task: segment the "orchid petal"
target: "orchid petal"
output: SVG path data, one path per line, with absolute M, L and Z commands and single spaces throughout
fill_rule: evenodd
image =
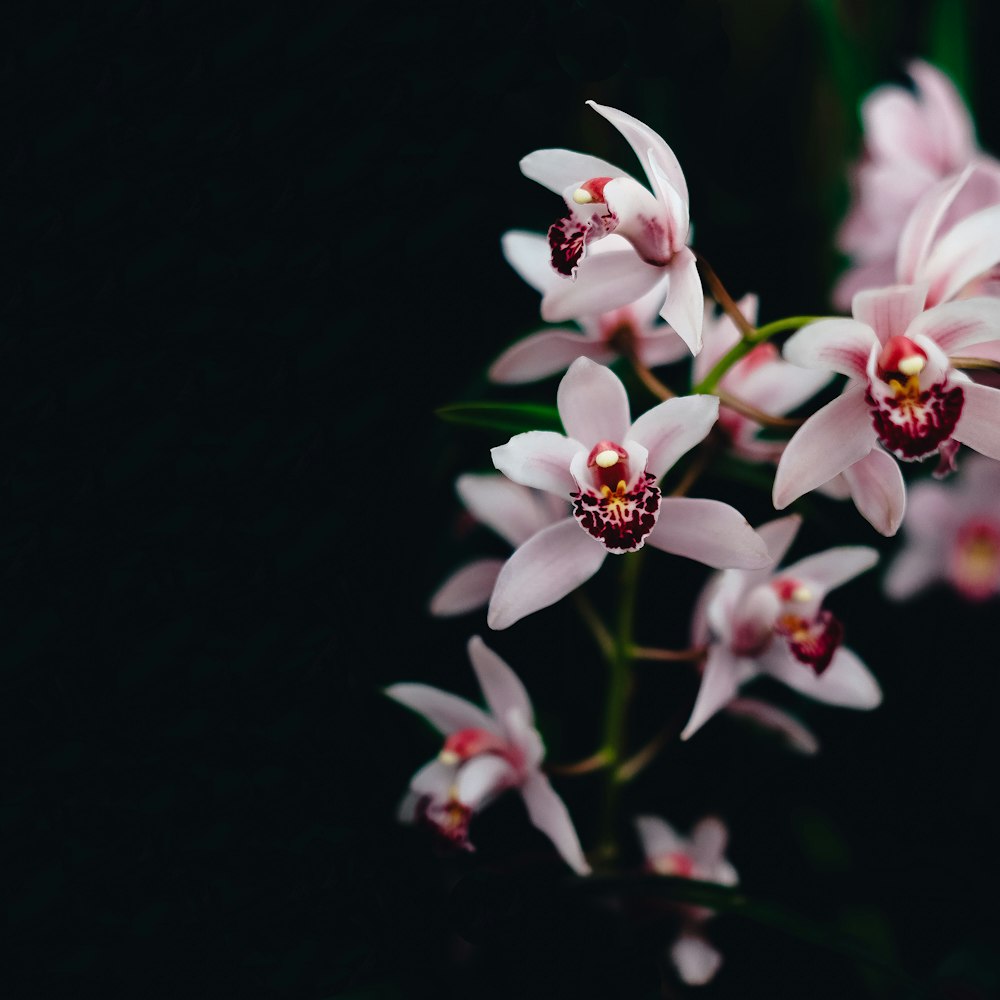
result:
M 902 550 L 890 565 L 883 582 L 885 592 L 888 597 L 897 601 L 909 599 L 942 577 L 943 561 L 936 545 L 908 547 Z
M 520 230 L 512 230 L 504 234 L 501 239 L 501 246 L 503 254 L 508 263 L 522 279 L 539 293 L 544 294 L 562 280 L 551 264 L 551 253 L 547 237 L 543 234 Z
M 784 346 L 783 355 L 786 361 L 801 368 L 838 372 L 852 378 L 864 378 L 867 361 L 872 349 L 878 342 L 873 329 L 865 323 L 850 319 L 826 319 L 809 324 L 793 335 Z
M 954 439 L 990 458 L 1000 460 L 1000 389 L 969 382 L 962 385 L 964 396 L 964 407 L 958 423 L 952 435 Z
M 728 830 L 725 824 L 718 817 L 706 817 L 698 822 L 693 829 L 691 835 L 691 855 L 700 867 L 707 869 L 714 868 L 723 858 L 729 838 Z
M 954 84 L 944 73 L 923 60 L 913 60 L 907 67 L 907 72 L 917 85 L 928 120 L 928 132 L 935 141 L 939 157 L 946 162 L 959 163 L 971 156 L 975 148 L 975 139 L 971 117 Z
M 670 954 L 681 978 L 687 984 L 693 986 L 704 985 L 714 977 L 722 963 L 722 955 L 702 936 L 688 932 L 681 935 L 670 949 Z
M 487 605 L 504 560 L 498 559 L 480 559 L 465 566 L 450 575 L 432 596 L 429 607 L 430 613 L 435 616 L 442 617 L 457 616 Z
M 754 698 L 740 697 L 730 702 L 726 708 L 726 713 L 746 718 L 763 727 L 781 734 L 792 748 L 806 755 L 813 755 L 819 751 L 819 742 L 813 733 L 795 717 L 778 707 Z
M 780 511 L 798 497 L 828 481 L 867 455 L 875 445 L 875 433 L 864 397 L 864 385 L 856 382 L 849 384 L 842 394 L 809 417 L 789 441 L 778 465 L 773 490 L 773 505 Z
M 515 547 L 555 520 L 540 500 L 540 495 L 531 493 L 529 489 L 498 474 L 487 473 L 483 474 L 463 474 L 456 482 L 456 490 L 463 504 L 476 521 L 487 526 L 511 545 Z
M 823 596 L 871 568 L 878 562 L 879 554 L 876 549 L 865 546 L 839 546 L 805 558 L 781 570 L 780 577 L 803 581 L 814 586 L 821 591 Z
M 495 586 L 488 613 L 488 627 L 498 630 L 506 628 L 527 615 L 557 602 L 596 573 L 607 554 L 607 548 L 587 534 L 571 516 L 542 530 L 518 548 L 502 569 Z
M 569 813 L 561 797 L 555 792 L 547 778 L 538 771 L 533 771 L 526 779 L 520 789 L 531 823 L 550 839 L 562 858 L 579 875 L 588 875 L 592 871 L 586 860 Z
M 833 370 L 808 370 L 791 366 L 785 361 L 776 360 L 760 364 L 745 373 L 739 369 L 731 370 L 731 377 L 723 377 L 722 386 L 732 391 L 741 399 L 772 414 L 783 415 L 796 408 L 820 391 L 833 377 Z
M 661 500 L 659 518 L 645 541 L 663 551 L 687 557 L 716 568 L 729 568 L 758 569 L 772 564 L 765 543 L 750 526 L 742 514 L 730 505 L 715 500 L 671 497 Z
M 436 799 L 446 798 L 454 780 L 456 770 L 454 765 L 448 765 L 435 758 L 420 768 L 412 777 L 409 784 L 409 789 L 419 798 L 430 797 Z
M 796 659 L 785 644 L 774 643 L 758 661 L 762 670 L 801 693 L 818 701 L 843 707 L 868 710 L 876 707 L 882 702 L 882 693 L 877 681 L 860 659 L 851 651 L 843 647 L 836 651 L 830 664 L 821 675 L 817 675 L 812 668 Z
M 580 443 L 555 432 L 545 431 L 530 431 L 513 436 L 508 443 L 491 449 L 491 456 L 497 469 L 514 482 L 540 489 L 567 498 L 577 488 L 569 470 L 573 457 L 582 447 Z
M 534 151 L 520 160 L 520 168 L 524 176 L 543 185 L 551 191 L 562 196 L 567 188 L 573 185 L 579 185 L 592 178 L 630 176 L 620 168 L 600 158 L 565 149 L 551 148 Z
M 635 348 L 639 360 L 648 367 L 655 367 L 672 363 L 688 357 L 690 353 L 687 346 L 673 330 L 667 327 L 658 327 L 647 332 L 640 332 L 635 337 Z
M 909 284 L 916 282 L 944 217 L 975 168 L 971 163 L 960 175 L 947 177 L 932 186 L 920 199 L 909 215 L 899 240 L 896 261 L 896 275 L 899 282 Z
M 480 809 L 505 789 L 517 783 L 517 774 L 509 761 L 495 754 L 481 754 L 470 759 L 459 767 L 455 783 L 455 795 L 458 801 L 474 810 Z
M 604 189 L 604 196 L 608 210 L 615 220 L 614 234 L 627 239 L 644 262 L 661 268 L 670 262 L 674 250 L 671 238 L 671 220 L 664 220 L 664 208 L 646 187 L 628 178 L 618 178 L 607 182 Z
M 907 336 L 912 339 L 920 334 L 932 340 L 946 355 L 953 355 L 972 345 L 1000 340 L 1000 299 L 980 297 L 944 303 L 926 311 L 910 324 Z
M 556 286 L 544 295 L 541 306 L 541 316 L 547 322 L 559 322 L 607 312 L 638 300 L 664 279 L 664 268 L 647 264 L 638 258 L 634 249 L 623 245 L 623 249 L 586 255 L 578 266 L 575 279 L 561 278 Z
M 927 304 L 932 305 L 954 298 L 966 284 L 1000 262 L 1000 205 L 995 205 L 970 215 L 957 223 L 936 243 L 927 260 L 921 275 L 932 283 Z
M 610 364 L 618 355 L 603 342 L 594 340 L 570 329 L 539 331 L 515 343 L 500 355 L 491 366 L 488 374 L 491 381 L 502 384 L 519 384 L 539 380 L 564 370 L 578 357 L 585 356 L 601 364 Z
M 650 474 L 660 479 L 676 462 L 679 458 L 707 436 L 718 417 L 719 401 L 716 397 L 708 395 L 693 395 L 665 400 L 652 408 L 638 418 L 626 435 L 648 449 L 647 468 Z
M 694 254 L 686 247 L 682 247 L 674 256 L 667 268 L 669 275 L 669 285 L 666 299 L 659 315 L 676 331 L 693 355 L 697 355 L 702 349 L 702 332 L 704 317 L 704 294 Z
M 927 297 L 927 284 L 917 284 L 897 285 L 858 292 L 852 302 L 852 311 L 854 318 L 872 329 L 883 345 L 892 337 L 906 334 L 909 324 L 923 311 Z
M 873 527 L 887 538 L 895 535 L 905 515 L 907 499 L 905 482 L 898 464 L 893 457 L 876 446 L 866 457 L 845 469 L 842 475 L 858 510 Z
M 533 725 L 533 709 L 525 688 L 515 673 L 501 657 L 489 648 L 479 636 L 472 636 L 468 643 L 468 654 L 490 711 L 495 718 L 502 720 L 512 711 L 518 712 L 528 726 Z
M 737 657 L 726 648 L 717 644 L 710 647 L 697 697 L 690 717 L 681 735 L 681 740 L 687 740 L 711 718 L 735 697 L 740 684 L 753 676 L 754 671 L 751 661 Z
M 688 847 L 685 839 L 681 837 L 671 825 L 658 816 L 636 816 L 634 822 L 642 847 L 644 857 L 648 860 L 667 854 L 676 853 L 684 850 Z
M 491 733 L 500 734 L 499 724 L 481 709 L 461 697 L 424 684 L 416 683 L 397 683 L 385 689 L 385 694 L 406 707 L 424 716 L 429 723 L 445 735 L 464 729 L 483 729 Z
M 611 370 L 584 357 L 580 357 L 572 364 L 560 383 L 557 394 L 557 407 L 564 427 L 569 437 L 581 443 L 588 449 L 604 439 L 620 444 L 627 435 L 630 421 L 628 396 L 622 383 Z

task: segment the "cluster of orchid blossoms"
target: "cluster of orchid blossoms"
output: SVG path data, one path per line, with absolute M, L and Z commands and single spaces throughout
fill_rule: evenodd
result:
M 983 382 L 1000 362 L 1000 163 L 978 150 L 969 116 L 949 79 L 924 62 L 911 65 L 913 89 L 881 87 L 864 102 L 865 154 L 854 173 L 855 201 L 837 239 L 853 262 L 834 293 L 851 317 L 793 317 L 758 326 L 756 296 L 735 301 L 709 266 L 691 249 L 688 188 L 677 158 L 660 135 L 622 111 L 588 102 L 628 142 L 642 167 L 638 178 L 601 158 L 561 149 L 538 150 L 521 160 L 522 172 L 563 199 L 548 233 L 509 232 L 501 240 L 506 261 L 541 295 L 541 316 L 552 325 L 511 346 L 490 368 L 495 383 L 526 383 L 564 372 L 555 395 L 560 431 L 529 430 L 492 449 L 494 472 L 462 475 L 456 489 L 469 513 L 513 548 L 508 558 L 475 560 L 448 578 L 431 600 L 434 615 L 461 615 L 487 607 L 487 625 L 501 631 L 575 593 L 580 611 L 610 665 L 604 738 L 599 751 L 581 765 L 549 769 L 527 692 L 510 667 L 477 636 L 468 651 L 488 709 L 419 683 L 395 684 L 386 693 L 427 719 L 444 740 L 439 755 L 415 774 L 399 816 L 431 827 L 444 842 L 468 850 L 473 817 L 506 789 L 518 790 L 530 819 L 578 876 L 606 867 L 620 855 L 613 833 L 587 854 L 548 775 L 603 771 L 607 830 L 615 831 L 616 789 L 652 760 L 663 739 L 628 756 L 626 718 L 636 660 L 675 662 L 701 678 L 694 701 L 680 708 L 680 739 L 690 739 L 720 711 L 742 716 L 779 733 L 804 754 L 818 750 L 816 736 L 785 710 L 741 692 L 754 677 L 768 675 L 811 699 L 846 708 L 872 709 L 882 701 L 878 682 L 860 658 L 844 645 L 844 626 L 823 604 L 827 594 L 875 565 L 878 553 L 866 546 L 841 546 L 782 565 L 801 524 L 797 513 L 754 527 L 729 503 L 688 495 L 718 456 L 773 470 L 773 505 L 778 511 L 816 489 L 832 499 L 852 498 L 860 514 L 885 537 L 903 527 L 907 545 L 893 560 L 885 588 L 900 600 L 942 577 L 973 601 L 1000 592 L 1000 465 L 1000 390 Z M 667 650 L 634 645 L 631 612 L 642 550 L 649 548 L 718 569 L 693 605 L 689 650 Z M 647 871 L 733 885 L 737 873 L 722 856 L 727 832 L 719 819 L 704 819 L 687 842 L 661 818 L 636 819 Z M 685 982 L 706 982 L 722 960 L 704 932 L 710 911 L 688 907 L 671 954 Z M 616 634 L 579 589 L 605 565 L 623 558 Z M 957 471 L 961 444 L 978 453 L 953 483 L 923 480 L 914 487 L 909 518 L 902 465 L 929 459 L 939 479 Z M 693 357 L 687 394 L 677 394 L 650 371 Z M 637 413 L 613 364 L 656 403 Z M 802 419 L 792 417 L 824 390 L 827 400 Z M 791 333 L 780 352 L 771 338 Z

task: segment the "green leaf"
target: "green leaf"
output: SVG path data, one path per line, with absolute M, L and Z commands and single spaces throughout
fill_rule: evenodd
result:
M 517 433 L 533 430 L 544 430 L 563 431 L 556 407 L 542 404 L 523 403 L 461 402 L 439 407 L 435 412 L 441 419 L 453 423 L 499 430 L 511 433 Z
M 968 5 L 962 0 L 938 0 L 931 7 L 926 35 L 928 56 L 931 62 L 951 77 L 966 103 L 971 109 L 970 80 L 971 74 Z

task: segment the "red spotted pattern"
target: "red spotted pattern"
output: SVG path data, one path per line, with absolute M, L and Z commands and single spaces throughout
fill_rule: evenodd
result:
M 874 429 L 883 445 L 899 458 L 910 461 L 924 458 L 937 452 L 943 443 L 950 438 L 962 413 L 965 393 L 959 385 L 949 387 L 947 383 L 937 383 L 924 390 L 909 392 L 902 388 L 894 397 L 876 400 L 869 390 L 865 398 L 871 409 Z
M 810 622 L 793 615 L 786 615 L 779 619 L 776 628 L 777 632 L 785 637 L 794 656 L 801 662 L 811 667 L 817 675 L 821 675 L 829 666 L 836 651 L 842 643 L 844 634 L 843 626 L 830 612 L 823 610 Z
M 643 473 L 631 491 L 626 490 L 622 481 L 614 491 L 606 486 L 599 490 L 588 490 L 572 494 L 574 516 L 587 532 L 600 541 L 614 554 L 641 549 L 645 538 L 655 524 L 660 505 L 661 491 L 654 485 L 655 479 Z

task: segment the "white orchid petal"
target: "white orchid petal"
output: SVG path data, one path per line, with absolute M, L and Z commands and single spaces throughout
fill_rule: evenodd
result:
M 683 247 L 674 256 L 667 268 L 669 275 L 669 284 L 666 299 L 659 314 L 677 333 L 685 343 L 693 355 L 698 355 L 702 349 L 702 333 L 704 318 L 704 294 L 695 256 L 687 247 Z
M 546 505 L 542 503 L 540 495 L 500 474 L 463 474 L 456 482 L 456 490 L 464 506 L 477 521 L 487 526 L 511 545 L 515 547 L 555 520 Z
M 546 777 L 538 771 L 533 771 L 520 788 L 531 822 L 550 839 L 563 859 L 578 875 L 588 875 L 591 870 L 585 858 L 569 813 L 564 803 L 554 790 Z
M 907 502 L 905 482 L 898 464 L 892 456 L 876 446 L 866 457 L 845 469 L 842 475 L 859 512 L 877 531 L 888 537 L 895 535 L 905 515 Z
M 479 707 L 460 697 L 425 684 L 415 683 L 397 683 L 386 689 L 385 694 L 399 703 L 424 716 L 429 723 L 445 735 L 467 728 L 483 729 L 494 734 L 500 734 L 500 725 Z
M 640 443 L 648 450 L 647 466 L 650 473 L 657 478 L 662 477 L 677 461 L 684 454 L 706 437 L 717 420 L 719 405 L 717 397 L 707 395 L 695 395 L 669 399 L 655 406 L 639 417 L 628 432 L 627 437 Z
M 500 355 L 491 366 L 488 373 L 491 381 L 501 384 L 520 384 L 539 380 L 565 370 L 577 358 L 583 356 L 601 364 L 610 364 L 618 356 L 605 342 L 595 340 L 569 328 L 539 331 L 515 343 Z
M 976 451 L 993 459 L 1000 460 L 1000 389 L 969 382 L 963 384 L 962 388 L 965 396 L 962 414 L 952 436 L 956 440 L 966 445 Z
M 626 438 L 630 422 L 628 394 L 618 377 L 608 368 L 581 356 L 572 364 L 560 383 L 557 394 L 557 404 L 561 420 L 569 437 L 581 442 L 588 451 L 599 442 L 606 439 L 619 444 Z
M 841 373 L 853 378 L 863 378 L 871 349 L 878 341 L 873 329 L 865 323 L 856 320 L 837 318 L 817 321 L 802 328 L 787 341 L 783 350 L 784 359 L 797 367 Z
M 543 490 L 568 499 L 570 494 L 575 491 L 576 485 L 569 471 L 572 459 L 582 447 L 580 443 L 555 432 L 545 431 L 530 431 L 513 436 L 508 443 L 491 449 L 491 456 L 497 469 L 516 483 Z
M 587 180 L 599 177 L 630 176 L 620 168 L 600 158 L 566 149 L 551 148 L 538 150 L 527 155 L 520 162 L 520 168 L 524 176 L 541 184 L 553 192 L 562 196 L 566 189 L 574 185 L 578 186 Z
M 734 568 L 756 569 L 772 565 L 765 543 L 735 508 L 715 500 L 671 497 L 661 500 L 659 518 L 646 540 L 650 545 L 670 553 L 684 556 L 717 568 Z
M 429 610 L 432 615 L 440 617 L 449 617 L 463 614 L 487 605 L 499 573 L 504 563 L 503 559 L 479 559 L 452 573 L 435 592 L 430 601 Z
M 534 717 L 531 702 L 521 681 L 507 663 L 497 654 L 487 646 L 480 636 L 472 636 L 468 643 L 468 653 L 485 699 L 493 716 L 501 721 L 512 711 L 517 712 L 527 725 L 532 726 Z

